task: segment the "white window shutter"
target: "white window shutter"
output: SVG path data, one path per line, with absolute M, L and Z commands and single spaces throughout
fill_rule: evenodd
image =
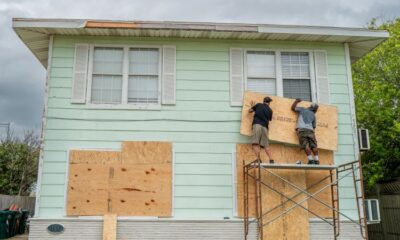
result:
M 317 98 L 319 103 L 328 104 L 330 103 L 330 97 L 328 72 L 327 59 L 327 55 L 326 51 L 320 50 L 315 50 L 314 52 L 315 70 L 317 90 Z
M 174 105 L 176 102 L 176 47 L 174 46 L 163 46 L 163 53 L 162 60 L 163 58 L 162 67 L 163 65 L 162 70 L 163 70 L 162 75 L 162 104 Z
M 244 82 L 244 76 L 243 71 L 244 73 L 243 67 L 244 69 L 243 58 L 243 49 L 239 48 L 231 48 L 230 51 L 230 96 L 231 106 L 242 106 L 243 104 Z
M 72 103 L 85 103 L 86 91 L 87 73 L 88 65 L 89 49 L 89 45 L 87 44 L 76 44 L 75 49 L 74 69 L 73 72 L 72 93 L 71 100 Z

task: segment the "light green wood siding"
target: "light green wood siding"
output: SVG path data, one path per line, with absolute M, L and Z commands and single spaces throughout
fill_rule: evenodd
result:
M 299 42 L 237 41 L 218 41 L 179 39 L 143 39 L 100 37 L 64 37 L 54 36 L 53 55 L 51 62 L 47 119 L 45 131 L 45 141 L 40 206 L 40 217 L 60 217 L 64 215 L 66 177 L 68 153 L 69 149 L 85 148 L 92 149 L 119 149 L 122 141 L 126 140 L 147 141 L 172 141 L 175 153 L 174 200 L 174 215 L 179 218 L 213 218 L 234 217 L 234 197 L 232 156 L 236 143 L 247 143 L 249 139 L 239 134 L 241 107 L 230 107 L 229 96 L 229 47 L 281 49 L 319 49 L 326 50 L 328 55 L 331 102 L 339 107 L 339 143 L 338 150 L 335 154 L 335 160 L 337 164 L 354 160 L 354 147 L 347 81 L 344 48 L 341 44 L 324 44 Z M 175 106 L 162 106 L 162 110 L 146 111 L 140 110 L 106 109 L 93 109 L 81 104 L 70 104 L 74 50 L 75 43 L 170 45 L 177 45 L 177 102 Z M 341 206 L 347 214 L 355 216 L 354 196 L 346 193 L 341 195 Z M 350 181 L 345 180 L 342 192 L 353 189 Z

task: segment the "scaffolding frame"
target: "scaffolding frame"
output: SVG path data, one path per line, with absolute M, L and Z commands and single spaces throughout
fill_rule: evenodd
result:
M 358 225 L 363 239 L 368 239 L 367 230 L 366 215 L 364 205 L 363 184 L 363 180 L 361 172 L 361 165 L 360 161 L 354 161 L 336 166 L 330 165 L 313 165 L 291 164 L 274 164 L 264 163 L 259 159 L 246 164 L 243 159 L 243 182 L 244 224 L 244 238 L 246 240 L 249 232 L 249 177 L 254 179 L 256 191 L 256 219 L 258 227 L 258 233 L 259 239 L 264 240 L 263 232 L 264 227 L 268 225 L 287 214 L 296 207 L 300 207 L 333 227 L 334 240 L 336 240 L 340 234 L 340 216 L 345 218 Z M 357 205 L 358 221 L 353 219 L 340 211 L 339 204 L 339 181 L 350 176 L 353 180 Z M 270 169 L 295 170 L 310 170 L 327 171 L 328 175 L 312 183 L 305 189 L 296 185 L 296 184 L 274 172 Z M 266 187 L 286 200 L 265 212 L 264 213 L 262 205 L 262 187 Z M 286 184 L 295 189 L 298 192 L 288 197 L 281 189 L 277 189 L 262 180 L 261 175 L 262 170 L 268 173 L 272 176 L 281 180 Z M 313 199 L 328 208 L 332 211 L 332 221 L 330 221 L 300 204 L 302 204 L 310 199 Z M 287 202 L 292 202 L 295 204 L 284 211 L 277 216 L 271 219 L 268 218 L 268 214 L 278 208 L 283 207 Z M 331 192 L 331 206 L 320 199 L 317 195 L 330 187 Z M 327 179 L 330 179 L 329 183 L 319 187 L 313 194 L 308 191 L 317 186 Z M 297 201 L 293 199 L 301 195 L 306 195 L 306 197 Z M 249 172 L 254 169 L 254 174 Z

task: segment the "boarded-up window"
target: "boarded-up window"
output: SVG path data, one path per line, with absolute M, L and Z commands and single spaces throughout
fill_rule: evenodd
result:
M 123 142 L 122 148 L 122 152 L 112 151 L 100 151 L 74 150 L 70 152 L 70 161 L 68 182 L 67 209 L 67 215 L 76 216 L 105 215 L 103 214 L 112 213 L 124 216 L 171 216 L 172 210 L 172 144 L 167 142 Z

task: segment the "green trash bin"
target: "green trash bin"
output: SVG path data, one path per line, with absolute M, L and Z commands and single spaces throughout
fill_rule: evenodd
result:
M 29 216 L 29 211 L 23 210 L 22 211 L 22 212 L 19 224 L 18 234 L 24 234 L 26 230 L 27 221 Z
M 5 239 L 9 237 L 9 219 L 10 215 L 9 211 L 0 211 L 0 239 Z
M 9 232 L 8 237 L 12 237 L 16 235 L 17 218 L 17 216 L 18 212 L 14 211 L 8 211 L 9 213 Z

